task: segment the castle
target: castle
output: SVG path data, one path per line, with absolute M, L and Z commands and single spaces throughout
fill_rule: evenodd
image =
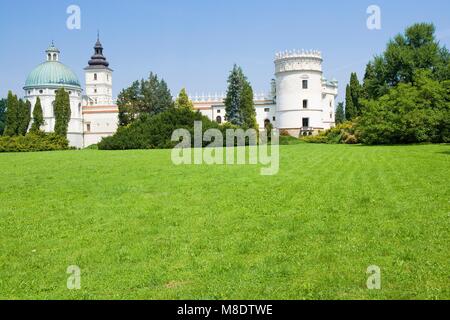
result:
M 25 98 L 34 106 L 38 96 L 41 101 L 45 123 L 41 129 L 52 133 L 55 123 L 53 108 L 57 90 L 63 88 L 69 93 L 70 99 L 71 117 L 68 129 L 68 137 L 71 147 L 83 148 L 99 142 L 104 137 L 113 135 L 118 127 L 118 109 L 114 102 L 112 90 L 113 70 L 109 68 L 109 63 L 103 53 L 103 47 L 98 37 L 94 47 L 94 53 L 85 69 L 85 95 L 76 74 L 69 68 L 60 62 L 60 51 L 52 44 L 46 51 L 46 61 L 34 69 L 29 75 L 24 86 Z M 295 136 L 312 135 L 335 126 L 335 102 L 338 92 L 338 85 L 336 80 L 329 81 L 324 78 L 322 68 L 322 54 L 317 51 L 290 51 L 276 54 L 275 61 L 275 85 L 271 94 L 255 94 L 254 99 L 257 122 L 262 130 L 269 122 L 276 128 Z M 191 96 L 195 109 L 211 119 L 220 123 L 227 121 L 224 100 L 224 94 Z

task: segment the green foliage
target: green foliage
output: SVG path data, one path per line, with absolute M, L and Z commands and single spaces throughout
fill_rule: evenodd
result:
M 38 96 L 33 110 L 33 122 L 30 131 L 32 132 L 36 132 L 40 131 L 40 129 L 44 124 L 43 112 L 40 99 Z
M 19 119 L 18 134 L 21 135 L 25 135 L 28 131 L 29 126 L 31 119 L 31 105 L 30 101 L 23 101 L 21 98 L 19 101 L 19 108 L 18 121 Z
M 368 100 L 364 102 L 365 110 L 358 125 L 358 134 L 362 142 L 366 144 L 401 144 L 430 142 L 435 143 L 450 142 L 450 81 L 440 82 L 432 79 L 430 71 L 417 71 L 412 83 L 401 83 L 389 90 L 387 94 L 376 100 Z
M 48 151 L 65 150 L 69 149 L 69 144 L 68 140 L 64 137 L 55 133 L 48 133 L 39 132 L 35 133 L 29 133 L 24 136 L 21 135 L 12 137 L 8 136 L 0 137 L 0 153 L 5 152 L 27 152 Z
M 387 94 L 388 89 L 394 87 L 400 83 L 412 83 L 416 70 L 427 70 L 431 72 L 431 78 L 435 80 L 442 81 L 450 79 L 450 56 L 449 52 L 445 47 L 441 47 L 434 34 L 435 30 L 434 24 L 419 23 L 407 28 L 404 34 L 399 34 L 389 42 L 384 53 L 376 58 L 367 65 L 364 83 L 364 93 L 367 99 L 375 99 Z
M 350 122 L 345 122 L 336 126 L 336 127 L 330 129 L 315 136 L 306 136 L 301 138 L 302 141 L 310 143 L 333 144 L 358 144 L 358 139 L 356 133 L 356 127 L 354 123 L 349 121 Z
M 253 90 L 250 83 L 244 74 L 241 67 L 240 67 L 235 64 L 229 76 L 228 81 L 227 95 L 225 100 L 226 116 L 230 123 L 247 129 L 250 128 L 258 129 L 258 125 L 256 119 L 256 111 L 254 105 L 254 99 Z
M 241 109 L 242 97 L 242 93 L 244 86 L 244 76 L 241 68 L 235 64 L 229 76 L 228 81 L 228 87 L 227 94 L 225 99 L 226 115 L 228 122 L 241 127 L 244 123 L 244 121 Z
M 232 70 L 228 78 L 228 85 L 227 96 L 225 99 L 225 103 L 226 117 L 230 123 L 247 129 L 249 128 L 258 129 L 258 124 L 256 120 L 256 111 L 253 99 L 253 89 L 243 72 L 241 67 L 234 65 Z
M 254 104 L 254 97 L 253 90 L 249 82 L 244 78 L 244 81 L 242 94 L 241 105 L 240 107 L 243 120 L 243 124 L 242 126 L 246 129 L 251 128 L 258 129 L 258 126 L 256 118 L 256 110 Z
M 17 96 L 15 95 L 10 91 L 9 90 L 7 99 L 6 120 L 4 134 L 6 136 L 14 136 L 18 135 L 19 125 L 19 102 Z
M 118 97 L 117 103 L 119 111 L 119 126 L 127 126 L 133 122 L 141 115 L 146 114 L 150 116 L 158 114 L 174 107 L 171 94 L 164 79 L 159 80 L 157 74 L 150 73 L 149 78 L 146 80 L 136 81 L 128 88 L 122 90 Z
M 192 110 L 194 109 L 194 105 L 192 101 L 190 100 L 185 88 L 183 88 L 180 92 L 178 97 L 175 102 L 175 107 L 178 108 L 186 108 L 190 110 Z
M 65 91 L 63 87 L 56 92 L 56 97 L 54 103 L 54 109 L 55 123 L 54 132 L 62 136 L 63 137 L 67 137 L 68 128 L 71 116 L 70 101 L 69 93 Z
M 336 110 L 335 118 L 336 124 L 340 124 L 344 122 L 345 122 L 346 118 L 345 117 L 344 103 L 343 102 L 339 102 L 341 103 L 338 103 Z
M 227 128 L 234 128 L 229 124 L 220 125 L 197 112 L 194 112 L 186 108 L 171 108 L 164 112 L 158 114 L 152 117 L 147 114 L 142 115 L 127 127 L 120 127 L 114 136 L 103 138 L 97 147 L 102 150 L 150 149 L 165 149 L 174 147 L 180 142 L 175 142 L 171 141 L 173 132 L 177 129 L 187 129 L 191 134 L 192 140 L 194 137 L 194 121 L 202 121 L 203 132 L 209 129 L 215 128 L 221 130 L 223 134 Z M 204 145 L 210 144 L 205 142 Z
M 361 111 L 361 105 L 360 100 L 362 93 L 362 88 L 357 77 L 357 73 L 352 73 L 351 76 L 349 85 L 347 85 L 346 90 L 346 96 L 345 119 L 351 120 L 355 118 L 360 115 Z
M 0 99 L 0 136 L 3 135 L 4 130 L 5 126 L 6 118 L 6 110 L 7 100 L 5 99 Z

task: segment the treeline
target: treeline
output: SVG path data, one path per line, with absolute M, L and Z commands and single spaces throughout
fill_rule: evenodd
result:
M 69 93 L 62 88 L 57 90 L 54 105 L 55 124 L 54 133 L 46 133 L 41 130 L 42 126 L 45 124 L 41 102 L 39 96 L 36 100 L 32 113 L 31 114 L 32 107 L 29 101 L 20 99 L 9 90 L 7 99 L 0 100 L 0 133 L 4 136 L 0 138 L 0 152 L 13 152 L 63 150 L 68 149 L 67 132 L 71 114 Z
M 191 132 L 193 138 L 194 121 L 202 121 L 202 132 L 214 128 L 223 131 L 230 128 L 257 129 L 256 112 L 253 100 L 253 89 L 241 68 L 235 65 L 229 75 L 227 95 L 225 100 L 226 116 L 227 124 L 220 124 L 204 116 L 198 111 L 194 111 L 194 104 L 189 98 L 185 89 L 181 90 L 176 100 L 174 101 L 166 82 L 151 72 L 148 78 L 133 82 L 131 86 L 122 90 L 118 97 L 117 103 L 119 111 L 119 129 L 113 136 L 104 138 L 98 145 L 98 149 L 107 150 L 146 149 L 173 148 L 178 142 L 171 141 L 172 133 L 177 129 L 186 129 Z
M 363 82 L 359 82 L 356 73 L 351 74 L 350 82 L 346 88 L 345 107 L 343 103 L 339 104 L 336 111 L 336 123 L 352 122 L 336 128 L 316 138 L 307 139 L 322 142 L 346 142 L 336 137 L 336 132 L 341 132 L 340 138 L 346 137 L 350 134 L 356 138 L 349 141 L 367 144 L 401 144 L 429 142 L 434 143 L 450 142 L 450 54 L 447 49 L 439 44 L 435 37 L 435 28 L 433 24 L 420 23 L 407 28 L 404 34 L 399 34 L 389 42 L 385 51 L 367 64 Z M 325 138 L 331 136 L 329 140 Z

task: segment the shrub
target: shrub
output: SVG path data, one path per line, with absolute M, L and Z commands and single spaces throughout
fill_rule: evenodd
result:
M 172 134 L 176 129 L 185 129 L 189 131 L 191 135 L 193 146 L 194 132 L 194 121 L 201 121 L 203 133 L 209 129 L 218 129 L 222 132 L 224 137 L 226 129 L 232 129 L 237 128 L 230 124 L 219 125 L 219 124 L 210 120 L 198 112 L 194 112 L 186 108 L 173 108 L 153 116 L 143 114 L 131 124 L 127 126 L 119 128 L 115 135 L 101 139 L 103 140 L 97 145 L 100 150 L 116 150 L 139 149 L 169 149 L 175 147 L 179 142 L 171 142 Z M 203 142 L 204 146 L 208 145 L 208 142 Z
M 65 150 L 69 149 L 69 143 L 66 138 L 61 136 L 54 133 L 48 133 L 38 132 L 36 133 L 30 133 L 24 136 L 20 136 L 8 137 L 9 136 L 0 137 L 0 152 L 27 152 L 48 151 Z
M 335 144 L 358 144 L 358 139 L 356 134 L 355 123 L 351 122 L 345 122 L 337 126 L 319 134 L 320 135 L 303 137 L 300 139 L 305 142 L 312 143 Z

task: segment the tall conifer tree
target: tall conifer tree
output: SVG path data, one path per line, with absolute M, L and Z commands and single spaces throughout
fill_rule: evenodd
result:
M 55 123 L 54 132 L 60 135 L 60 136 L 67 137 L 68 128 L 70 120 L 71 115 L 70 102 L 70 98 L 68 92 L 65 91 L 63 87 L 56 92 L 56 97 L 54 103 L 54 109 Z
M 38 96 L 33 110 L 33 122 L 30 131 L 34 132 L 38 132 L 43 125 L 44 123 L 43 112 L 40 99 Z

